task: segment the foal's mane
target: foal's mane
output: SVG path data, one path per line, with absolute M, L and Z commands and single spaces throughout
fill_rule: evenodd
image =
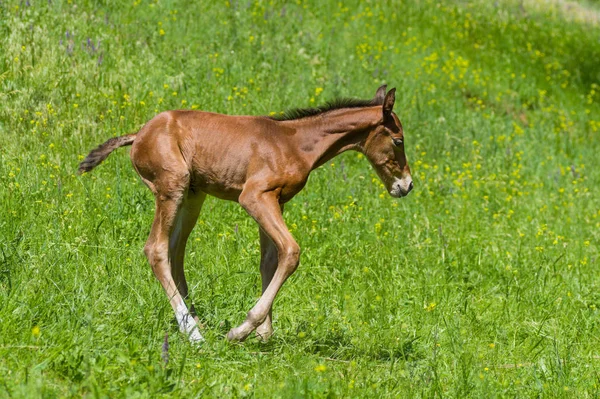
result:
M 275 120 L 282 121 L 295 120 L 318 115 L 334 110 L 349 108 L 360 108 L 378 105 L 383 105 L 383 98 L 380 99 L 376 98 L 370 100 L 366 100 L 353 98 L 337 98 L 317 107 L 301 108 L 297 108 L 284 111 L 282 114 L 270 116 L 269 118 Z

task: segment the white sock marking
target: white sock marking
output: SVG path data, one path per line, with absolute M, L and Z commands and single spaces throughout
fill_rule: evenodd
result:
M 181 302 L 177 307 L 175 314 L 180 330 L 188 335 L 189 340 L 193 343 L 199 343 L 204 341 L 204 339 L 200 333 L 198 326 L 195 320 L 189 311 L 185 303 Z

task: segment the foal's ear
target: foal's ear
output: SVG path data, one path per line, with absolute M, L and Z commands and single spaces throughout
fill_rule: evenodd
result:
M 383 104 L 384 99 L 387 91 L 387 85 L 383 84 L 385 85 L 380 86 L 377 91 L 373 100 L 374 103 L 377 104 Z
M 389 116 L 391 113 L 393 109 L 395 101 L 395 93 L 396 89 L 392 88 L 387 94 L 384 99 L 383 102 L 383 112 L 384 116 Z

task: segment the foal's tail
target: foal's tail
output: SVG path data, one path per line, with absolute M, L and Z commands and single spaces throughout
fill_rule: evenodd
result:
M 92 170 L 109 156 L 111 152 L 122 146 L 128 146 L 132 144 L 136 137 L 137 133 L 111 138 L 90 152 L 84 160 L 79 164 L 78 173 L 81 174 Z

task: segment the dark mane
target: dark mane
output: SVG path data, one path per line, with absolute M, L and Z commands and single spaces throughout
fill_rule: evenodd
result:
M 373 99 L 371 100 L 367 100 L 352 98 L 338 98 L 317 107 L 309 108 L 298 108 L 285 111 L 282 114 L 270 116 L 271 119 L 281 121 L 294 120 L 304 118 L 321 114 L 329 111 L 346 108 L 360 108 L 378 105 L 382 105 L 383 104 L 382 100 Z

